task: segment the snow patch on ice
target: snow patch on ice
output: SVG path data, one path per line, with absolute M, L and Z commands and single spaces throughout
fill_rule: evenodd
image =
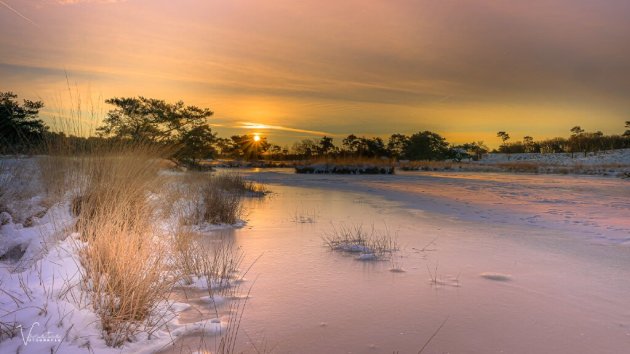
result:
M 504 282 L 512 280 L 512 276 L 508 274 L 505 274 L 493 272 L 484 272 L 480 274 L 482 278 L 495 281 L 499 281 Z

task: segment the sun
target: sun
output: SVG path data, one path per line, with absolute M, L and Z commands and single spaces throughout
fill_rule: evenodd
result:
M 260 135 L 258 134 L 254 134 L 253 139 L 255 142 L 259 142 L 261 139 Z

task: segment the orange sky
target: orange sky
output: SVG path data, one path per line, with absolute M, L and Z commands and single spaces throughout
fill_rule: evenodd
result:
M 516 140 L 527 134 L 538 138 L 568 135 L 572 126 L 618 134 L 630 116 L 630 20 L 630 2 L 623 0 L 602 1 L 566 0 L 503 1 L 499 0 L 388 0 L 380 1 L 278 0 L 256 1 L 234 0 L 126 0 L 0 0 L 0 91 L 11 90 L 26 98 L 42 98 L 47 104 L 47 116 L 70 106 L 65 73 L 85 101 L 95 103 L 103 113 L 109 108 L 100 102 L 108 97 L 141 95 L 209 107 L 216 112 L 211 122 L 220 135 L 257 131 L 269 135 L 271 141 L 285 144 L 301 138 L 327 134 L 338 138 L 350 133 L 385 136 L 395 132 L 437 131 L 455 143 L 482 139 L 491 146 L 498 145 L 497 130 L 507 130 Z

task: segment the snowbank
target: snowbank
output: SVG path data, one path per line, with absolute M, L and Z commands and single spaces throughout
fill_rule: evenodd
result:
M 178 318 L 179 313 L 189 308 L 189 304 L 165 300 L 158 304 L 155 316 L 160 316 L 162 325 L 151 328 L 147 327 L 121 348 L 108 347 L 104 339 L 100 321 L 89 302 L 89 298 L 83 290 L 82 267 L 79 255 L 82 245 L 79 235 L 73 232 L 77 219 L 72 215 L 69 201 L 49 205 L 42 188 L 38 185 L 37 166 L 33 158 L 10 162 L 24 165 L 19 169 L 1 169 L 0 176 L 7 182 L 2 185 L 9 192 L 2 199 L 5 210 L 0 210 L 0 353 L 79 353 L 91 352 L 102 353 L 152 353 L 165 348 L 178 338 L 195 333 L 219 334 L 225 329 L 226 323 L 217 318 L 208 318 L 194 323 L 181 323 Z M 237 225 L 197 225 L 198 231 L 207 232 L 229 227 L 242 227 L 245 222 L 239 221 Z M 18 171 L 29 171 L 30 178 L 10 178 L 9 174 Z M 195 287 L 206 288 L 210 285 L 200 280 Z M 168 218 L 157 222 L 169 222 Z
M 590 166 L 601 165 L 623 165 L 630 166 L 630 149 L 620 149 L 618 150 L 613 150 L 597 152 L 583 153 L 549 153 L 545 154 L 537 153 L 524 153 L 514 154 L 494 153 L 485 155 L 479 164 L 490 164 L 510 162 L 536 162 L 546 164 L 566 166 L 572 166 L 577 164 Z

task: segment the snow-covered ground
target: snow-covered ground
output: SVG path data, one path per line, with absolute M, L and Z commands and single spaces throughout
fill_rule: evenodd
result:
M 549 153 L 545 154 L 537 153 L 519 153 L 515 154 L 495 153 L 485 155 L 479 163 L 486 163 L 490 164 L 520 161 L 525 162 L 536 162 L 546 164 L 566 166 L 570 166 L 578 164 L 587 166 L 600 165 L 625 165 L 630 166 L 630 149 L 618 149 L 598 152 L 580 153 Z
M 578 152 L 573 154 L 569 153 L 542 154 L 536 153 L 514 154 L 490 154 L 484 155 L 482 162 L 493 163 L 499 163 L 511 161 L 525 161 L 538 162 L 548 164 L 568 166 L 576 164 L 589 165 L 630 165 L 630 149 L 621 149 L 617 150 L 609 150 L 605 151 L 584 153 Z
M 246 253 L 245 265 L 253 264 L 245 286 L 253 286 L 240 326 L 237 349 L 247 352 L 259 352 L 266 348 L 278 353 L 355 352 L 359 353 L 418 352 L 444 320 L 444 326 L 428 345 L 426 352 L 508 353 L 621 353 L 630 348 L 630 282 L 630 181 L 622 179 L 586 176 L 522 175 L 505 173 L 403 172 L 396 175 L 353 176 L 343 175 L 296 175 L 291 168 L 247 172 L 250 179 L 269 184 L 270 197 L 245 201 L 247 223 L 239 228 L 205 228 L 209 243 L 219 237 L 232 241 Z M 165 327 L 114 350 L 105 346 L 95 314 L 82 302 L 78 287 L 80 265 L 75 254 L 81 243 L 69 228 L 74 222 L 67 204 L 49 206 L 34 186 L 34 195 L 10 206 L 13 216 L 3 215 L 0 230 L 0 251 L 21 247 L 10 255 L 25 253 L 28 262 L 17 262 L 10 257 L 0 262 L 0 322 L 20 324 L 13 338 L 1 337 L 1 353 L 114 353 L 179 353 L 216 351 L 215 333 L 235 316 L 226 298 L 209 299 L 203 280 L 197 278 L 192 286 L 178 290 L 164 306 L 170 306 L 172 315 Z M 321 237 L 339 225 L 372 227 L 395 238 L 400 250 L 385 261 L 357 261 L 357 254 L 330 252 Z
M 153 353 L 168 347 L 175 339 L 196 333 L 214 336 L 226 330 L 228 318 L 217 312 L 197 320 L 187 320 L 180 315 L 194 308 L 193 301 L 177 295 L 183 291 L 198 291 L 206 294 L 198 297 L 208 300 L 208 284 L 206 279 L 195 278 L 192 284 L 177 286 L 172 296 L 157 305 L 156 313 L 160 316 L 161 326 L 142 331 L 130 342 L 118 348 L 107 347 L 104 339 L 100 321 L 82 288 L 82 268 L 79 253 L 84 245 L 74 228 L 77 219 L 72 215 L 69 201 L 61 202 L 50 202 L 40 183 L 38 166 L 35 159 L 0 159 L 0 179 L 2 188 L 0 195 L 0 353 Z M 198 225 L 198 233 L 244 226 L 240 220 L 236 225 Z M 173 220 L 155 220 L 165 228 L 172 227 Z M 221 302 L 222 298 L 216 295 L 215 302 Z

